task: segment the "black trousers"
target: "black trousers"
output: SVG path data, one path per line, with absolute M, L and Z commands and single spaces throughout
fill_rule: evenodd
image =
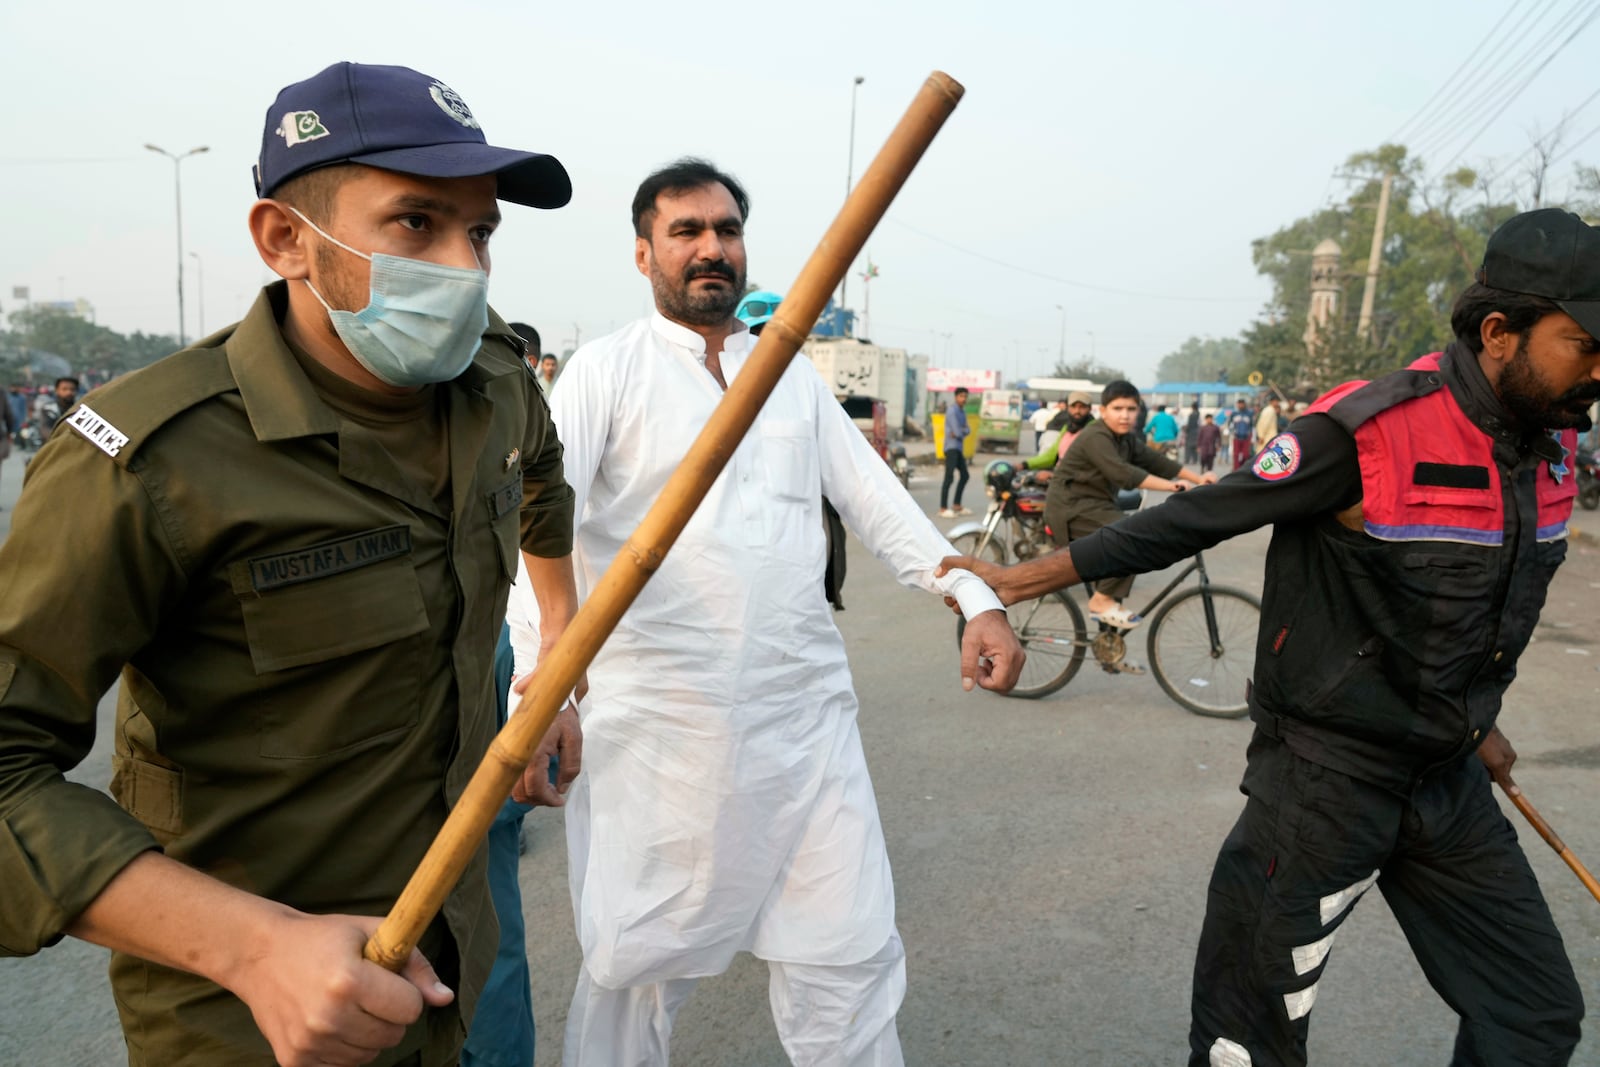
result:
M 949 493 L 952 480 L 959 471 L 959 479 L 955 484 L 954 505 L 960 508 L 962 494 L 969 480 L 968 468 L 961 444 L 957 443 L 953 449 L 947 445 L 945 451 L 945 470 L 940 496 L 940 510 L 950 507 Z
M 1339 929 L 1362 894 L 1374 884 L 1383 893 L 1431 985 L 1460 1017 L 1452 1067 L 1556 1067 L 1567 1064 L 1579 1039 L 1583 1002 L 1566 951 L 1514 830 L 1494 801 L 1487 772 L 1475 756 L 1428 777 L 1406 798 L 1299 758 L 1258 729 L 1250 746 L 1245 782 L 1248 804 L 1222 847 L 1213 872 L 1194 971 L 1190 1067 L 1305 1065 L 1309 1014 Z

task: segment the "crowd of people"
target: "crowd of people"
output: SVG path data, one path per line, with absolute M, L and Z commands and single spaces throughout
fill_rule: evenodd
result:
M 827 507 L 933 612 L 942 600 L 967 621 L 950 681 L 965 691 L 1013 687 L 1025 656 L 1004 605 L 1091 579 L 1095 619 L 1118 630 L 1140 625 L 1119 602 L 1130 579 L 1246 530 L 1272 524 L 1257 670 L 1244 811 L 1217 860 L 1196 959 L 1191 1067 L 1303 1064 L 1310 1013 L 1338 926 L 1373 884 L 1388 898 L 1430 980 L 1460 1016 L 1459 1064 L 1565 1064 L 1578 1040 L 1582 995 L 1530 868 L 1487 788 L 1515 758 L 1494 722 L 1563 549 L 1575 485 L 1565 461 L 1600 389 L 1600 232 L 1557 210 L 1520 215 L 1497 231 L 1452 320 L 1456 342 L 1391 376 L 1334 390 L 1290 422 L 1275 398 L 1256 412 L 1151 414 L 1129 382 L 1066 398 L 1041 432 L 1055 432 L 1046 514 L 1061 550 L 1012 568 L 958 556 L 807 365 L 790 364 L 668 555 L 653 555 L 631 537 L 752 355 L 769 307 L 742 317 L 751 197 L 732 174 L 688 156 L 644 176 L 629 207 L 633 264 L 652 292 L 652 313 L 580 348 L 559 368 L 530 326 L 505 322 L 488 304 L 490 242 L 506 204 L 557 210 L 573 195 L 566 167 L 549 154 L 496 147 L 448 84 L 409 68 L 340 63 L 283 89 L 267 112 L 246 228 L 273 281 L 241 322 L 58 410 L 0 553 L 0 952 L 29 955 L 69 935 L 112 949 L 111 978 L 131 1064 L 529 1064 L 535 1039 L 516 879 L 519 822 L 533 804 L 564 808 L 572 917 L 582 954 L 562 1040 L 567 1067 L 667 1064 L 675 1018 L 698 984 L 747 951 L 767 963 L 773 1023 L 794 1064 L 893 1067 L 903 1062 L 896 1020 L 908 981 L 888 851 L 857 721 L 858 701 L 826 591 Z M 396 974 L 363 960 L 362 949 L 429 847 L 503 721 L 616 559 L 626 555 L 654 572 L 543 736 L 490 832 Z M 93 744 L 100 696 L 120 683 L 111 796 L 66 776 Z M 946 409 L 941 515 L 965 515 L 964 395 Z M 1185 488 L 1159 507 L 1122 519 L 1117 490 Z M 1233 473 L 1208 470 L 1231 438 Z

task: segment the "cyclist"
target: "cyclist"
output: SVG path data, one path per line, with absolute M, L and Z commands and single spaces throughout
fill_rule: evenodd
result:
M 1515 215 L 1489 237 L 1481 269 L 1452 310 L 1453 344 L 1377 381 L 1348 383 L 1327 394 L 1217 488 L 1176 498 L 1064 551 L 1007 569 L 964 558 L 946 562 L 978 573 L 1007 603 L 1032 598 L 1090 576 L 1158 569 L 1242 532 L 1272 524 L 1250 710 L 1256 724 L 1241 788 L 1249 799 L 1214 866 L 1194 974 L 1189 1064 L 1305 1064 L 1309 1016 L 1335 935 L 1357 900 L 1376 883 L 1429 980 L 1459 1016 L 1453 1064 L 1567 1064 L 1579 1039 L 1584 1000 L 1530 865 L 1490 789 L 1491 776 L 1515 796 L 1509 772 L 1517 756 L 1495 722 L 1565 550 L 1576 485 L 1571 469 L 1577 430 L 1589 429 L 1588 407 L 1600 397 L 1600 230 L 1557 208 Z
M 1179 433 L 1178 423 L 1162 404 L 1157 406 L 1155 413 L 1149 417 L 1145 430 L 1146 441 L 1162 455 L 1171 456 L 1175 454 Z
M 1107 385 L 1102 392 L 1100 418 L 1087 424 L 1078 434 L 1057 466 L 1046 496 L 1045 517 L 1057 546 L 1063 546 L 1125 517 L 1115 500 L 1119 490 L 1136 489 L 1182 490 L 1185 482 L 1198 485 L 1216 481 L 1215 474 L 1199 474 L 1151 448 L 1135 430 L 1140 401 L 1138 388 L 1120 379 Z M 1132 576 L 1098 581 L 1089 602 L 1090 618 L 1121 630 L 1130 630 L 1143 621 L 1121 604 L 1133 585 Z

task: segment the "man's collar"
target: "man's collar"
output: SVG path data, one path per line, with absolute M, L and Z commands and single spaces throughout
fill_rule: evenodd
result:
M 1487 380 L 1475 354 L 1457 339 L 1445 349 L 1440 361 L 1440 368 L 1459 405 L 1472 422 L 1491 436 L 1512 444 L 1518 444 L 1523 434 L 1510 418 L 1494 390 Z
M 668 318 L 657 309 L 650 317 L 652 330 L 670 343 L 686 348 L 702 358 L 706 355 L 706 342 L 702 335 L 689 327 Z M 733 349 L 735 339 L 743 339 L 743 347 L 753 347 L 754 336 L 748 333 L 748 328 L 742 321 L 735 319 L 733 328 L 724 349 Z
M 321 400 L 285 342 L 279 324 L 288 311 L 288 282 L 280 281 L 266 285 L 236 331 L 225 343 L 230 369 L 238 385 L 251 425 L 259 441 L 267 442 L 317 434 L 338 433 L 340 417 Z

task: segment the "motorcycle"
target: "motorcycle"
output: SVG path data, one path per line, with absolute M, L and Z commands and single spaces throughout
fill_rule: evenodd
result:
M 1578 502 L 1585 510 L 1594 510 L 1600 507 L 1600 461 L 1595 454 L 1580 448 L 1576 455 L 1576 467 L 1578 494 Z
M 894 444 L 890 450 L 890 465 L 904 487 L 908 489 L 911 478 L 912 467 L 905 448 L 903 444 Z
M 990 502 L 983 520 L 958 524 L 945 535 L 960 553 L 1003 564 L 1030 559 L 1053 551 L 1055 547 L 1044 518 L 1045 485 L 1032 471 L 1018 471 L 1009 461 L 997 460 L 986 466 L 984 474 L 985 490 Z
M 984 472 L 985 490 L 990 502 L 983 520 L 958 524 L 945 535 L 961 554 L 1002 564 L 1025 561 L 1054 551 L 1057 546 L 1044 517 L 1048 472 L 1020 471 L 1004 459 L 989 463 Z M 1135 489 L 1117 491 L 1115 504 L 1124 512 L 1139 511 L 1144 503 L 1144 490 Z

